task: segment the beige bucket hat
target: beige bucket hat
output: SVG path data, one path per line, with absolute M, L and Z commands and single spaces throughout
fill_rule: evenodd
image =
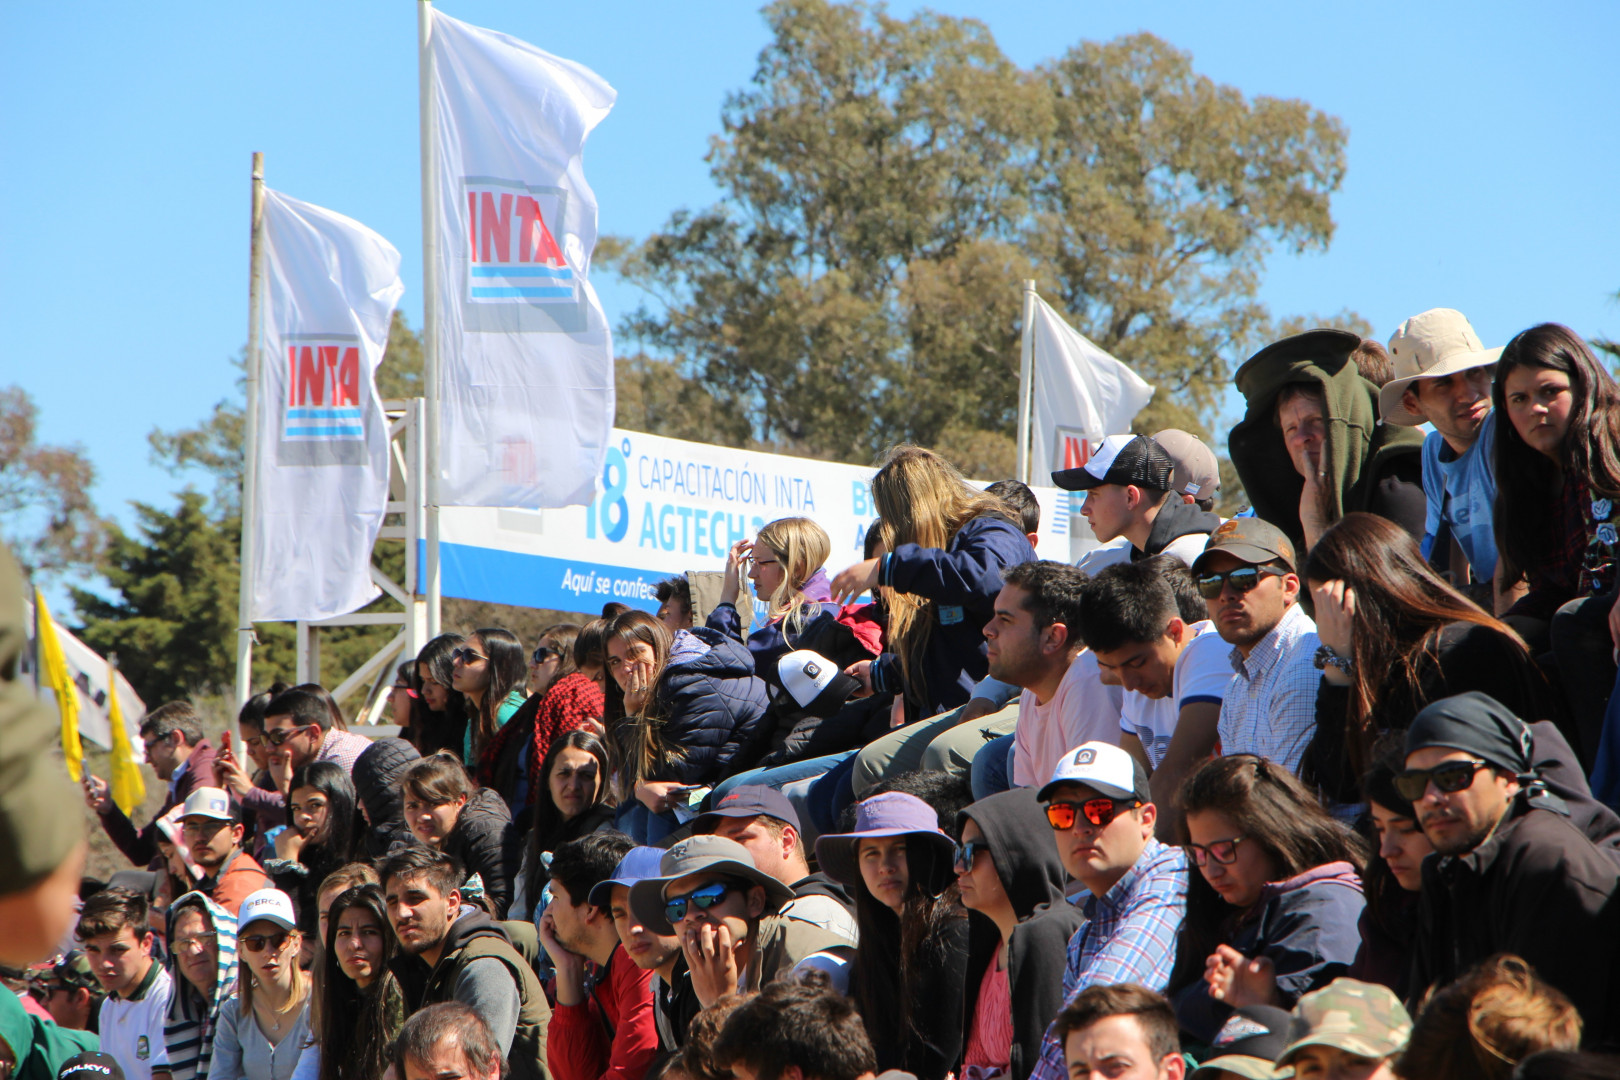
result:
M 1440 377 L 1473 368 L 1497 363 L 1503 348 L 1485 349 L 1467 318 L 1453 308 L 1435 308 L 1407 319 L 1397 329 L 1389 341 L 1388 348 L 1395 376 L 1379 391 L 1379 417 L 1386 423 L 1403 426 L 1419 426 L 1425 419 L 1408 411 L 1402 401 L 1404 390 L 1417 379 Z

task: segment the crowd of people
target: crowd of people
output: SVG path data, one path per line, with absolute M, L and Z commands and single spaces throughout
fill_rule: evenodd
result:
M 0 1004 L 0 1062 L 20 1076 L 110 1080 L 854 1080 L 1219 1079 L 1451 1080 L 1620 1076 L 1620 699 L 1616 684 L 1620 387 L 1577 334 L 1545 323 L 1487 350 L 1461 313 L 1437 308 L 1405 321 L 1384 344 L 1318 329 L 1267 346 L 1236 373 L 1248 410 L 1228 438 L 1249 507 L 1223 520 L 1217 454 L 1194 434 L 1110 435 L 1053 483 L 1078 493 L 1098 545 L 1076 565 L 1036 553 L 1040 505 L 1016 480 L 978 489 L 929 449 L 896 447 L 875 472 L 863 560 L 838 568 L 827 533 L 809 517 L 774 520 L 731 549 L 709 589 L 677 576 L 659 586 L 657 614 L 612 603 L 589 622 L 550 625 L 531 649 L 502 627 L 438 636 L 398 670 L 390 700 L 400 737 L 361 735 L 320 685 L 273 686 L 242 705 L 235 731 L 210 732 L 188 703 L 168 702 L 141 720 L 146 759 L 169 788 L 163 809 L 137 828 L 91 775 L 83 794 L 132 869 L 82 886 L 71 942 Z

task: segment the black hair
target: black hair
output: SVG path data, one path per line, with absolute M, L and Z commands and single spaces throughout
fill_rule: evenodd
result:
M 265 709 L 265 719 L 288 715 L 296 726 L 303 727 L 318 725 L 323 732 L 330 730 L 333 723 L 332 714 L 325 700 L 308 690 L 294 687 L 273 698 Z
M 293 793 L 306 786 L 321 793 L 327 801 L 326 826 L 321 834 L 308 839 L 298 856 L 298 862 L 308 869 L 308 879 L 318 883 L 329 873 L 359 857 L 364 833 L 364 821 L 357 809 L 357 796 L 350 774 L 333 761 L 315 761 L 295 771 L 288 790 L 289 805 Z M 301 930 L 314 931 L 316 924 L 301 913 Z
M 457 1001 L 450 1001 L 428 1006 L 411 1015 L 389 1049 L 396 1076 L 405 1078 L 407 1058 L 426 1063 L 442 1041 L 453 1037 L 475 1074 L 499 1076 L 505 1073 L 505 1063 L 499 1043 L 485 1020 L 472 1007 Z
M 846 997 L 827 989 L 783 981 L 767 984 L 760 992 L 734 1009 L 724 1023 L 712 1053 L 717 1064 L 728 1067 L 741 1061 L 758 1080 L 777 1080 L 789 1065 L 799 1067 L 805 1080 L 853 1080 L 877 1070 L 877 1057 L 857 1011 Z
M 469 696 L 464 703 L 473 731 L 471 743 L 473 757 L 469 760 L 476 761 L 483 748 L 499 729 L 497 714 L 507 696 L 514 690 L 522 691 L 526 684 L 528 656 L 520 640 L 508 630 L 501 628 L 480 628 L 468 638 L 476 638 L 481 645 L 489 671 L 489 680 L 479 704 L 475 706 Z
M 1039 531 L 1041 510 L 1038 500 L 1028 485 L 1016 479 L 1006 479 L 991 484 L 986 488 L 986 492 L 1002 499 L 1021 519 L 1022 531 L 1029 535 Z
M 390 879 L 401 876 L 422 877 L 442 897 L 459 889 L 467 878 L 461 863 L 454 857 L 422 844 L 413 844 L 389 856 L 378 871 L 385 893 Z
M 1156 642 L 1163 636 L 1172 619 L 1183 618 L 1178 595 L 1170 571 L 1181 562 L 1173 556 L 1163 555 L 1137 562 L 1126 562 L 1106 567 L 1087 583 L 1078 631 L 1086 646 L 1095 652 L 1112 652 L 1128 644 Z
M 1078 644 L 1082 599 L 1088 578 L 1085 572 L 1069 564 L 1050 560 L 1024 562 L 1004 569 L 1001 576 L 1004 584 L 1016 587 L 1025 592 L 1024 608 L 1033 614 L 1036 627 L 1043 628 L 1060 622 L 1069 629 L 1071 645 Z
M 589 729 L 577 729 L 555 736 L 541 764 L 537 789 L 530 794 L 533 809 L 527 844 L 531 849 L 524 864 L 538 867 L 540 852 L 551 849 L 553 840 L 566 823 L 552 799 L 549 788 L 551 775 L 557 759 L 563 750 L 572 748 L 591 754 L 598 763 L 598 785 L 592 809 L 606 801 L 611 791 L 611 767 L 607 749 L 599 738 Z
M 618 864 L 636 844 L 628 835 L 612 830 L 601 830 L 565 843 L 554 852 L 549 870 L 549 880 L 562 883 L 574 907 L 587 903 L 591 891 L 600 882 L 611 879 Z
M 403 993 L 389 963 L 399 947 L 387 915 L 384 897 L 379 885 L 363 884 L 340 892 L 330 905 L 319 991 L 314 1017 L 316 1033 L 324 1035 L 318 1080 L 347 1080 L 381 1076 L 389 1062 L 389 1045 L 394 1033 L 389 1030 L 389 1014 L 396 1009 L 403 1014 Z M 336 953 L 335 944 L 341 914 L 352 907 L 367 910 L 379 924 L 383 953 L 369 987 L 362 988 L 342 970 Z
M 685 575 L 677 575 L 661 581 L 655 587 L 655 598 L 662 604 L 674 599 L 690 613 L 692 609 L 692 599 L 690 583 Z
M 957 823 L 958 813 L 974 802 L 969 776 L 938 770 L 915 770 L 890 777 L 871 786 L 861 793 L 861 799 L 888 792 L 897 792 L 916 796 L 936 810 L 939 827 L 954 841 L 960 840 Z M 854 831 L 856 818 L 855 803 L 851 802 L 841 813 L 837 832 L 848 833 Z

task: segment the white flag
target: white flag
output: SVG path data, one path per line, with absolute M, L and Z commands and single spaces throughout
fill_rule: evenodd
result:
M 614 376 L 609 327 L 588 275 L 597 232 L 597 202 L 584 177 L 582 155 L 586 137 L 611 109 L 617 93 L 592 71 L 505 35 L 472 26 L 433 11 L 431 36 L 437 273 L 440 416 L 440 505 L 540 508 L 588 503 L 594 495 L 615 415 Z
M 354 220 L 266 189 L 263 228 L 266 276 L 255 505 L 244 509 L 255 530 L 250 609 L 252 620 L 314 620 L 355 611 L 380 594 L 369 574 L 371 551 L 383 520 L 388 494 L 388 431 L 373 377 L 384 352 L 392 313 L 404 289 L 399 276 L 400 254 L 388 241 Z
M 1037 296 L 1032 323 L 1034 382 L 1032 414 L 1031 482 L 1039 484 L 1050 483 L 1050 472 L 1083 466 L 1089 454 L 1087 442 L 1096 443 L 1109 434 L 1128 432 L 1135 416 L 1150 399 L 1155 389 L 1124 364 L 1069 326 L 1064 318 Z

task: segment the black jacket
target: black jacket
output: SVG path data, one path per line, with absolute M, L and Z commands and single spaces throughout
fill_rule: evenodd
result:
M 998 876 L 1020 920 L 1008 941 L 1006 962 L 1014 1028 L 1010 1065 L 1014 1080 L 1025 1080 L 1038 1062 L 1043 1035 L 1063 1006 L 1067 942 L 1085 921 L 1081 912 L 1064 898 L 1066 875 L 1042 807 L 1031 787 L 990 795 L 958 813 L 958 830 L 969 818 L 976 822 L 985 839 Z M 964 1049 L 972 1032 L 981 982 L 1002 938 L 995 922 L 977 912 L 970 912 L 970 941 L 962 1024 Z
M 1183 502 L 1179 494 L 1171 492 L 1153 519 L 1145 549 L 1131 548 L 1132 561 L 1157 555 L 1173 542 L 1183 536 L 1212 533 L 1222 522 L 1216 513 L 1202 510 L 1195 505 Z
M 468 875 L 481 875 L 486 897 L 496 918 L 503 918 L 510 904 L 514 857 L 513 825 L 505 802 L 491 788 L 477 789 L 459 814 L 455 825 L 444 841 L 442 850 L 460 862 Z
M 1525 959 L 1543 979 L 1567 995 L 1583 1016 L 1588 1042 L 1615 1038 L 1620 1026 L 1620 864 L 1590 841 L 1568 815 L 1545 804 L 1556 800 L 1532 800 L 1521 794 L 1512 801 L 1505 820 L 1480 846 L 1458 857 L 1431 856 L 1424 861 L 1418 929 L 1414 945 L 1409 1004 L 1414 1007 L 1429 987 L 1455 979 L 1468 968 L 1498 953 L 1512 953 Z
M 777 684 L 773 688 L 771 704 L 761 721 L 755 745 L 759 758 L 752 765 L 767 768 L 851 748 L 858 744 L 837 737 L 832 733 L 840 726 L 805 711 Z M 816 652 L 842 670 L 856 662 L 873 658 L 848 625 L 837 620 L 837 611 L 831 604 L 823 604 L 815 618 L 808 620 L 794 637 L 793 648 Z
M 403 799 L 399 784 L 400 777 L 421 756 L 412 744 L 401 738 L 376 739 L 355 761 L 352 778 L 359 802 L 364 807 L 370 825 L 363 842 L 363 854 L 368 860 L 384 858 L 396 844 L 410 842 L 411 835 L 403 817 Z

